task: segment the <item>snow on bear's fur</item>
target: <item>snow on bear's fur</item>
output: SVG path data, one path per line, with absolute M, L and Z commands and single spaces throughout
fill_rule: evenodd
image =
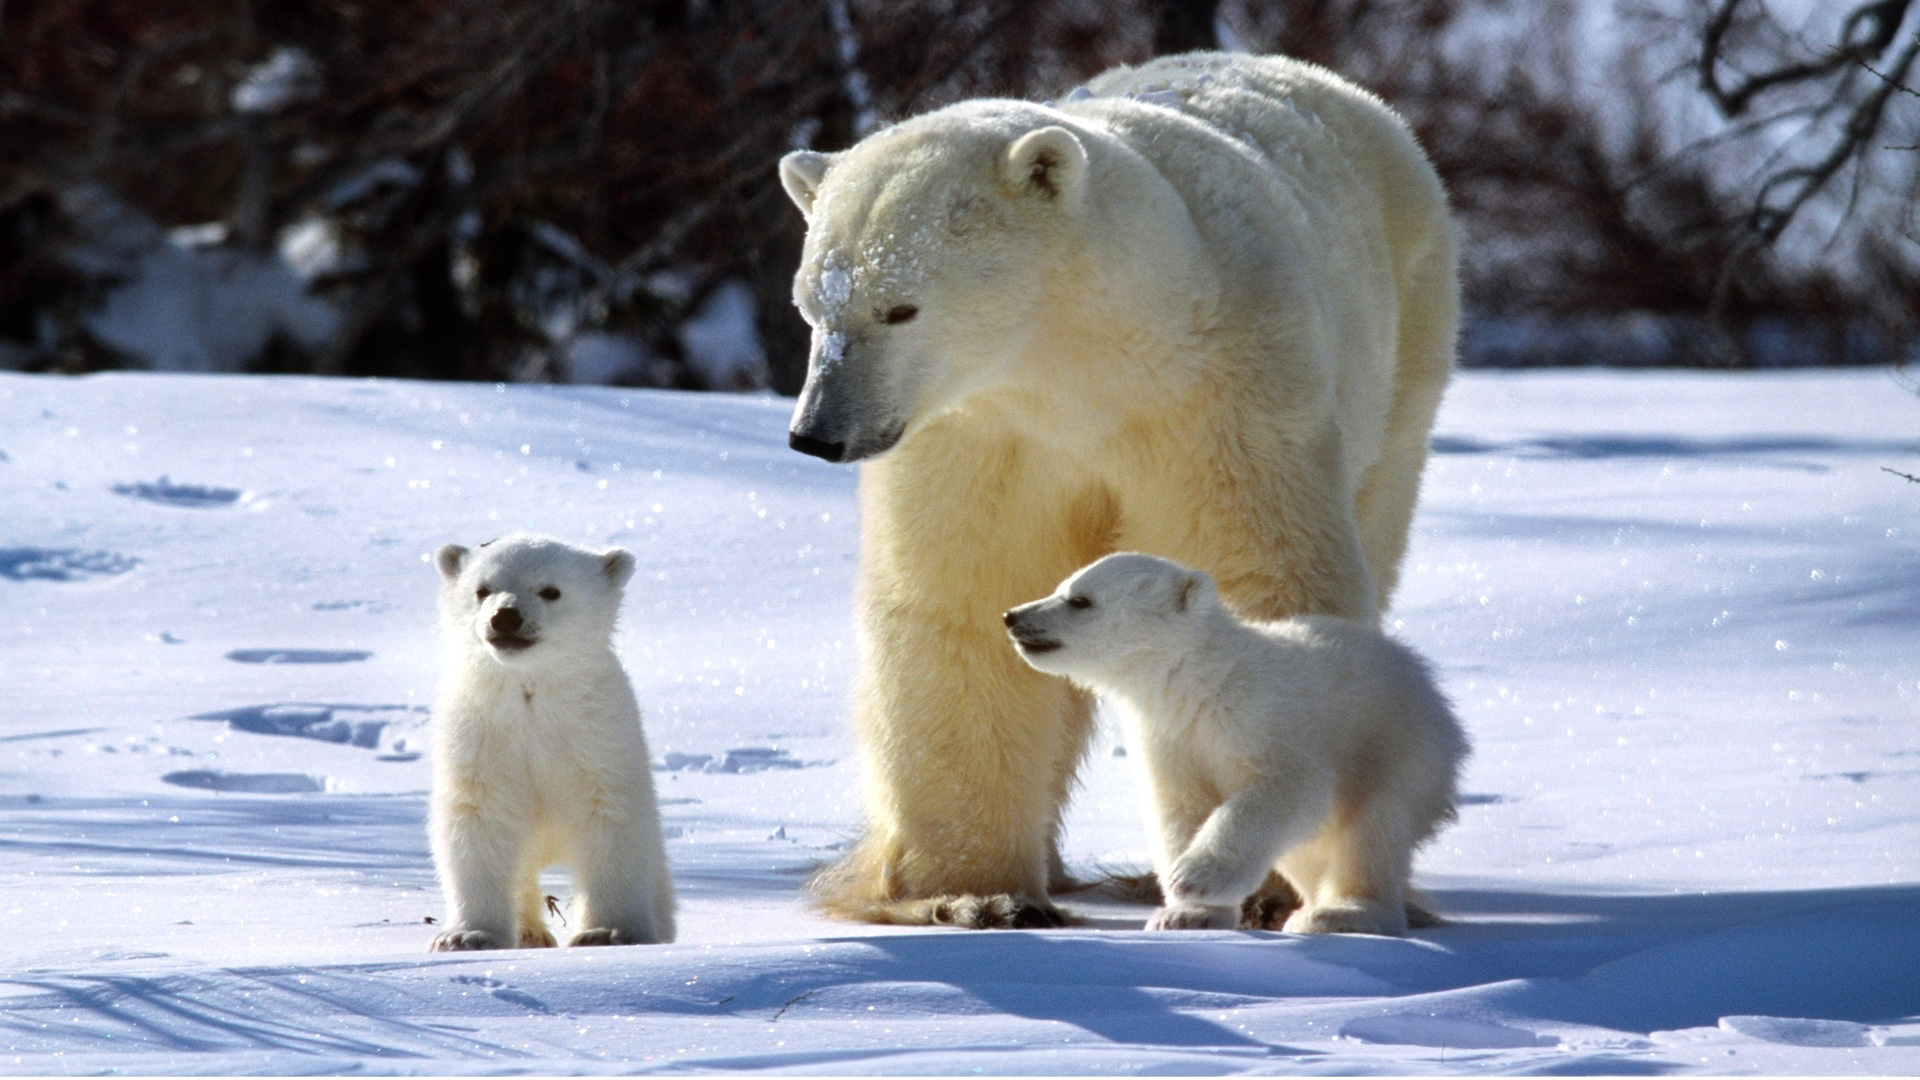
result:
M 1004 618 L 1020 655 L 1038 671 L 1061 676 L 1119 705 L 1145 797 L 1145 816 L 1165 901 L 1147 929 L 1236 928 L 1246 899 L 1277 869 L 1301 901 L 1283 926 L 1288 932 L 1402 934 L 1407 930 L 1406 891 L 1413 850 L 1454 815 L 1456 778 L 1467 748 L 1464 734 L 1420 657 L 1365 624 L 1330 616 L 1306 616 L 1265 623 L 1243 623 L 1219 603 L 1211 577 L 1157 557 L 1129 553 L 1106 556 L 1068 578 L 1050 597 L 1012 609 Z
M 1065 879 L 1057 848 L 1061 812 L 1091 728 L 1090 697 L 1022 665 L 1001 638 L 1000 614 L 1101 555 L 1124 548 L 1164 555 L 1212 573 L 1228 606 L 1249 619 L 1318 612 L 1375 621 L 1396 582 L 1434 413 L 1452 368 L 1457 310 L 1455 255 L 1442 186 L 1403 122 L 1374 97 L 1317 67 L 1277 57 L 1194 53 L 1107 72 L 1053 106 L 1006 100 L 967 101 L 884 129 L 842 153 L 795 152 L 782 161 L 782 180 L 809 223 L 794 299 L 814 331 L 810 366 L 790 431 L 794 448 L 832 460 L 862 462 L 858 614 L 864 649 L 853 726 L 863 752 L 867 829 L 857 849 L 813 884 L 829 913 L 883 921 L 1033 926 L 1058 920 L 1047 891 Z
M 548 865 L 567 864 L 575 884 L 571 945 L 646 944 L 674 940 L 674 900 L 640 714 L 629 682 L 611 643 L 625 585 L 636 568 L 632 554 L 618 548 L 590 552 L 553 539 L 517 533 L 470 550 L 450 543 L 437 551 L 444 664 L 432 721 L 430 841 L 447 904 L 446 929 L 431 943 L 434 950 L 554 946 L 545 922 L 538 873 Z

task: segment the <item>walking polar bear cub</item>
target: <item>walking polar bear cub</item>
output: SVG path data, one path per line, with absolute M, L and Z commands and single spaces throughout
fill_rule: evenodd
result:
M 1283 925 L 1288 932 L 1402 934 L 1407 930 L 1406 890 L 1414 849 L 1454 816 L 1456 776 L 1467 749 L 1461 728 L 1419 657 L 1371 628 L 1345 619 L 1313 615 L 1260 624 L 1243 623 L 1220 605 L 1211 578 L 1164 559 L 1129 553 L 1107 556 L 1071 576 L 1050 597 L 1007 611 L 1005 624 L 1026 663 L 1109 697 L 1120 706 L 1146 797 L 1147 819 L 1164 900 L 1147 929 L 1235 928 L 1245 900 L 1277 869 L 1302 902 Z
M 809 369 L 789 433 L 793 448 L 835 461 L 861 461 L 862 551 L 857 603 L 863 653 L 853 724 L 863 754 L 867 829 L 857 848 L 813 884 L 823 908 L 847 918 L 989 926 L 1057 923 L 1048 887 L 1064 883 L 1057 846 L 1061 812 L 1091 730 L 1091 696 L 1030 669 L 1004 644 L 1001 614 L 1099 556 L 1124 548 L 1164 555 L 1210 572 L 1231 609 L 1254 620 L 1321 612 L 1372 622 L 1393 592 L 1435 411 L 1452 366 L 1457 310 L 1455 255 L 1442 186 L 1403 122 L 1377 99 L 1320 68 L 1278 57 L 1194 54 L 1109 71 L 1054 105 L 992 99 L 958 104 L 884 129 L 842 153 L 795 152 L 781 162 L 783 184 L 808 221 L 794 300 L 814 330 Z
M 545 922 L 539 874 L 548 864 L 565 863 L 572 869 L 576 891 L 570 945 L 648 944 L 675 939 L 674 900 L 639 709 L 611 641 L 625 585 L 635 569 L 634 556 L 623 550 L 589 551 L 543 537 L 515 534 L 470 550 L 450 543 L 437 551 L 444 658 L 442 680 L 432 717 L 429 840 L 447 904 L 446 929 L 431 943 L 434 951 L 555 946 Z

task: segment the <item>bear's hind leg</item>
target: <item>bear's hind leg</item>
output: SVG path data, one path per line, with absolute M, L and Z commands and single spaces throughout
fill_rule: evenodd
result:
M 1402 937 L 1408 929 L 1406 890 L 1414 841 L 1405 810 L 1389 785 L 1384 787 L 1357 813 L 1332 815 L 1299 857 L 1304 861 L 1319 861 L 1320 875 L 1311 888 L 1303 890 L 1305 903 L 1289 917 L 1283 929 L 1296 933 L 1359 933 Z
M 1361 480 L 1355 498 L 1355 513 L 1367 561 L 1376 584 L 1378 612 L 1385 613 L 1396 587 L 1428 451 L 1430 434 L 1442 395 L 1454 369 L 1458 307 L 1454 248 L 1446 233 L 1443 208 L 1428 251 L 1402 269 L 1400 324 L 1386 434 L 1380 455 Z

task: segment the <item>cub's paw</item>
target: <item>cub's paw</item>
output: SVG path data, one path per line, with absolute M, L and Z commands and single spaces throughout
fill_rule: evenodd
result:
M 501 949 L 512 947 L 505 935 L 483 930 L 450 930 L 437 935 L 430 944 L 429 951 L 467 951 Z
M 518 948 L 551 948 L 556 947 L 557 943 L 552 933 L 545 927 L 523 927 L 519 933 Z
M 568 943 L 569 947 L 629 945 L 645 945 L 658 943 L 652 936 L 626 928 L 596 928 L 583 930 L 572 937 Z
M 939 897 L 929 902 L 928 916 L 930 923 L 976 929 L 1032 929 L 1061 927 L 1067 924 L 1067 918 L 1050 901 L 1021 894 L 992 894 L 988 895 L 958 895 Z
M 1168 904 L 1212 903 L 1232 902 L 1234 898 L 1246 896 L 1258 882 L 1248 879 L 1246 868 L 1231 861 L 1217 858 L 1211 853 L 1190 853 L 1174 861 L 1161 882 Z
M 1236 929 L 1240 924 L 1240 910 L 1234 906 L 1210 906 L 1195 904 L 1175 904 L 1157 909 L 1148 921 L 1145 928 L 1150 931 L 1228 929 Z
M 1404 936 L 1406 929 L 1404 910 L 1394 910 L 1371 903 L 1302 907 L 1286 920 L 1285 932 L 1308 934 L 1342 933 L 1387 936 Z
M 1300 899 L 1286 879 L 1276 873 L 1270 872 L 1258 891 L 1243 900 L 1240 909 L 1240 928 L 1254 930 L 1280 930 L 1291 913 L 1301 906 Z

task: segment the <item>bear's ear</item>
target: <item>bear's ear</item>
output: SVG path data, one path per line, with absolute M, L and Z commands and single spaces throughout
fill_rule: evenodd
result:
M 611 548 L 601 554 L 603 571 L 615 588 L 623 588 L 633 576 L 637 566 L 637 561 L 631 553 L 621 548 Z
M 441 546 L 436 552 L 435 561 L 443 577 L 450 580 L 458 577 L 464 566 L 470 551 L 466 548 L 452 543 Z
M 1062 127 L 1052 126 L 1030 132 L 1014 141 L 1006 153 L 1006 179 L 1017 193 L 1043 196 L 1069 208 L 1078 206 L 1088 164 L 1086 149 L 1076 135 Z
M 1190 604 L 1204 595 L 1205 575 L 1199 572 L 1188 572 L 1177 587 L 1175 609 L 1179 613 L 1185 613 L 1189 608 Z
M 809 150 L 792 151 L 783 157 L 779 164 L 780 179 L 788 195 L 804 215 L 811 216 L 816 194 L 823 180 L 830 162 L 828 155 Z

